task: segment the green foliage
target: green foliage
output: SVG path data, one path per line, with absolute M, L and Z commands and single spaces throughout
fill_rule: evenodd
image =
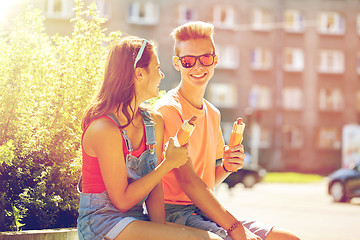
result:
M 144 107 L 147 107 L 152 108 L 159 99 L 166 94 L 166 91 L 164 90 L 160 90 L 159 93 L 160 94 L 156 97 L 152 98 L 148 100 L 143 103 L 142 103 Z
M 12 212 L 14 216 L 14 220 L 16 228 L 16 231 L 18 231 L 21 229 L 19 228 L 23 226 L 26 224 L 21 223 L 21 221 L 24 216 L 21 212 L 21 210 L 20 210 L 13 205 L 12 206 L 12 210 L 13 210 Z
M 14 24 L 9 30 L 0 32 L 0 183 L 0 231 L 68 227 L 76 226 L 78 195 L 76 188 L 77 181 L 80 174 L 81 152 L 80 153 L 81 121 L 83 112 L 101 81 L 105 55 L 111 42 L 119 37 L 119 32 L 106 35 L 100 25 L 106 21 L 99 16 L 94 3 L 85 9 L 82 0 L 76 0 L 75 17 L 71 21 L 75 24 L 72 36 L 49 36 L 45 33 L 44 19 L 39 10 L 27 8 L 14 20 Z
M 0 164 L 4 163 L 8 165 L 11 165 L 15 156 L 13 150 L 14 149 L 13 142 L 14 141 L 10 140 L 4 144 L 0 146 Z

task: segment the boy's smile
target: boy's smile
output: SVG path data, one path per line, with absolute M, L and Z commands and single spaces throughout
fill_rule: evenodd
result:
M 194 77 L 200 77 L 198 78 L 205 76 L 207 74 L 205 73 L 201 75 L 191 75 Z
M 196 75 L 194 74 L 190 74 L 191 77 L 195 78 L 199 78 L 199 79 L 204 77 L 208 74 L 206 73 L 202 73 L 204 74 L 196 74 Z

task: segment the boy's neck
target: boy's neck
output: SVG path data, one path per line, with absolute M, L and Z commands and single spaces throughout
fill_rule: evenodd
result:
M 182 82 L 180 82 L 179 86 L 176 88 L 178 88 L 180 93 L 190 104 L 199 109 L 202 109 L 203 105 L 203 100 L 206 88 L 206 86 L 204 87 L 197 87 L 189 86 L 185 84 Z

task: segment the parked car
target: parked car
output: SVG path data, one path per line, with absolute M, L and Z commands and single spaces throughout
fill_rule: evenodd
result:
M 336 171 L 329 175 L 328 192 L 333 198 L 337 202 L 346 202 L 350 200 L 355 197 L 360 197 L 360 161 L 354 167 L 347 169 L 342 168 Z
M 250 162 L 245 162 L 243 168 L 239 170 L 236 172 L 230 174 L 224 181 L 228 186 L 230 188 L 234 187 L 235 185 L 239 183 L 243 184 L 245 188 L 251 188 L 256 184 L 262 181 L 263 177 L 265 176 L 267 172 L 265 169 L 258 165 L 254 164 Z M 221 165 L 221 161 L 217 163 Z

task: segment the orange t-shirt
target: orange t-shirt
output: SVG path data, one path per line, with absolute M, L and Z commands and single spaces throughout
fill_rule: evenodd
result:
M 188 142 L 188 150 L 196 173 L 210 189 L 214 190 L 215 184 L 215 175 L 216 159 L 223 158 L 223 150 L 224 142 L 220 126 L 220 113 L 218 109 L 210 103 L 204 99 L 202 109 L 198 109 L 193 106 L 185 99 L 181 95 L 177 89 L 173 89 L 157 102 L 154 109 L 161 113 L 163 117 L 165 125 L 164 134 L 164 144 L 168 141 L 169 137 L 174 137 L 176 133 L 181 126 L 184 120 L 190 119 L 191 116 L 196 116 L 195 128 Z M 188 205 L 193 203 L 182 190 L 178 184 L 173 171 L 170 171 L 163 179 L 164 197 L 165 203 L 172 204 Z

